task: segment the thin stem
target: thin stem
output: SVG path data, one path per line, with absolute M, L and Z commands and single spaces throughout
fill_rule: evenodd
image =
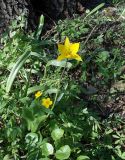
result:
M 46 76 L 47 72 L 47 64 L 44 69 L 44 71 L 43 80 Z
M 52 108 L 50 109 L 53 110 L 55 106 L 55 105 L 58 95 L 61 83 L 62 79 L 66 69 L 67 64 L 67 60 L 66 59 L 66 63 L 63 70 L 59 80 L 57 88 L 57 92 L 55 96 L 55 97 Z
M 24 93 L 24 97 L 28 96 L 27 95 L 28 87 L 29 87 L 29 83 L 31 75 L 32 67 L 33 67 L 32 65 L 29 73 L 28 78 L 26 85 L 26 88 Z

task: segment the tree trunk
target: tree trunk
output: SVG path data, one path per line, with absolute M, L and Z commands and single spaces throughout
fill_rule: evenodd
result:
M 35 12 L 39 17 L 42 13 L 43 14 L 47 17 L 49 17 L 53 19 L 53 20 L 57 20 L 61 18 L 71 17 L 72 15 L 76 13 L 80 13 L 84 12 L 84 7 L 89 8 L 93 8 L 100 4 L 101 3 L 103 3 L 107 0 L 37 0 L 37 3 L 36 0 L 31 0 L 31 2 L 34 8 L 35 8 Z
M 28 0 L 0 0 L 0 36 L 9 24 L 11 22 L 9 21 L 16 19 L 16 17 L 21 15 L 22 13 L 25 14 L 25 15 L 28 19 L 30 27 L 31 26 L 35 25 L 34 24 L 34 18 L 32 13 L 33 13 L 32 7 L 30 1 Z
M 61 19 L 72 17 L 74 13 L 82 13 L 84 12 L 84 7 L 82 7 L 81 2 L 80 4 L 79 2 L 81 0 L 37 0 L 37 2 L 36 4 L 36 0 L 31 0 L 32 5 L 35 11 L 36 17 L 38 18 L 42 13 L 45 17 L 45 23 L 44 27 L 45 31 L 51 29 L 53 25 L 53 22 L 58 20 Z M 79 3 L 79 6 L 78 4 Z M 80 12 L 79 11 L 80 9 Z
M 84 6 L 90 7 L 91 9 L 91 5 L 93 7 L 98 4 L 103 2 L 106 0 L 0 0 L 0 36 L 9 24 L 11 20 L 16 19 L 16 17 L 20 15 L 25 13 L 25 15 L 28 19 L 28 23 L 30 27 L 30 28 L 34 29 L 37 25 L 35 24 L 38 24 L 38 20 L 41 14 L 43 14 L 44 15 L 46 20 L 56 20 L 64 18 L 70 17 L 75 13 L 83 13 L 84 11 Z M 50 23 L 49 24 L 50 26 Z
M 54 20 L 57 20 L 61 18 L 69 17 L 73 15 L 73 13 L 76 13 L 76 7 L 77 1 L 80 1 L 78 0 L 37 0 L 37 2 L 36 4 L 36 0 L 31 0 L 32 3 L 34 8 L 35 8 L 35 11 L 38 16 L 41 16 L 39 15 L 44 14 L 45 16 Z

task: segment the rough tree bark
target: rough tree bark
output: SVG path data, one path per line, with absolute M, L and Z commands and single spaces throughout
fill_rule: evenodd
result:
M 30 0 L 0 0 L 0 36 L 1 34 L 6 28 L 11 20 L 16 19 L 16 17 L 22 14 L 22 13 L 25 14 L 25 15 L 28 19 L 30 26 L 33 26 L 34 24 L 33 10 L 31 4 Z
M 25 15 L 28 19 L 29 24 L 33 29 L 35 26 L 37 22 L 38 24 L 38 20 L 41 14 L 44 14 L 45 17 L 49 19 L 50 18 L 54 20 L 71 16 L 75 11 L 76 9 L 76 1 L 78 0 L 0 0 L 0 35 L 1 35 L 9 24 L 11 20 L 16 19 L 16 17 L 22 14 L 23 13 L 25 13 Z
M 10 21 L 14 19 L 22 13 L 25 13 L 25 16 L 28 18 L 29 26 L 33 28 L 35 27 L 36 23 L 38 23 L 39 16 L 42 14 L 47 18 L 49 19 L 49 18 L 53 20 L 57 20 L 61 18 L 71 17 L 74 13 L 80 13 L 84 12 L 84 6 L 94 6 L 100 3 L 106 1 L 104 0 L 0 0 L 0 36 L 5 29 L 8 25 Z

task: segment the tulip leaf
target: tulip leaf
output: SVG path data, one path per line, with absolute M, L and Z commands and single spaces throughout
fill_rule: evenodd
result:
M 73 66 L 72 65 L 70 62 L 65 61 L 51 60 L 47 63 L 47 66 L 52 66 L 50 65 L 60 67 L 65 67 L 69 69 Z
M 35 52 L 31 52 L 31 56 L 33 56 L 39 58 L 39 59 L 43 59 L 43 56 L 40 54 Z
M 41 33 L 43 28 L 44 22 L 44 16 L 42 14 L 40 17 L 39 25 L 37 30 L 35 34 L 35 38 L 38 39 L 39 39 Z
M 12 86 L 14 80 L 18 72 L 23 65 L 30 55 L 30 52 L 25 52 L 24 54 L 20 56 L 18 60 L 13 67 L 8 78 L 6 86 L 6 91 L 8 94 Z

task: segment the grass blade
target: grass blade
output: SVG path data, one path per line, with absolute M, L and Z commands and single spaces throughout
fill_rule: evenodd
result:
M 83 19 L 87 19 L 86 18 L 94 13 L 100 9 L 106 4 L 104 3 L 102 3 L 99 5 L 87 14 L 87 16 Z

